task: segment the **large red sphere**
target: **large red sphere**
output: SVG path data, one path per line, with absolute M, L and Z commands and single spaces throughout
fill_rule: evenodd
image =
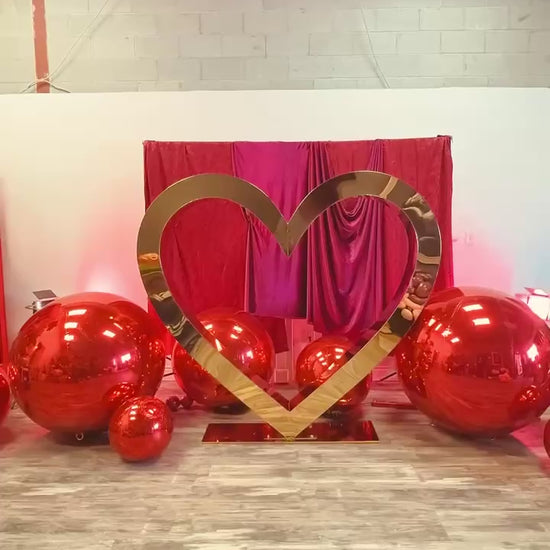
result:
M 311 393 L 322 384 L 352 357 L 348 353 L 354 346 L 352 341 L 342 336 L 324 336 L 305 346 L 298 356 L 296 364 L 296 381 L 299 387 L 299 391 L 305 396 Z M 364 401 L 370 389 L 372 381 L 372 375 L 368 375 L 333 406 L 330 411 L 345 411 L 356 407 Z
M 504 435 L 526 425 L 542 413 L 550 403 L 550 330 L 524 303 L 499 292 L 484 289 L 467 287 L 450 289 L 434 294 L 420 317 L 398 347 L 395 354 L 399 373 L 406 393 L 415 406 L 444 428 L 466 435 L 493 436 Z
M 160 384 L 164 371 L 165 356 L 162 336 L 147 313 L 136 305 L 120 297 L 104 293 L 81 293 L 57 300 L 32 316 L 22 327 L 12 346 L 10 357 L 9 376 L 14 396 L 22 410 L 36 423 L 52 431 L 76 433 L 106 429 L 114 407 L 119 401 L 121 392 L 128 397 L 134 392 L 138 395 L 154 395 Z
M 0 372 L 0 426 L 6 418 L 10 408 L 10 389 L 8 381 L 1 369 Z
M 545 449 L 549 457 L 550 457 L 550 421 L 547 421 L 545 427 L 543 434 L 543 440 Z
M 199 315 L 198 319 L 211 335 L 213 345 L 246 375 L 266 384 L 270 382 L 273 372 L 275 355 L 273 343 L 265 328 L 250 314 L 242 311 L 236 312 L 225 309 L 215 309 Z M 209 374 L 176 342 L 172 356 L 172 366 L 177 383 L 192 400 L 209 408 L 229 407 L 240 404 L 239 400 Z
M 113 415 L 109 424 L 109 442 L 114 449 L 125 461 L 144 461 L 159 457 L 170 442 L 173 430 L 173 423 L 171 414 L 164 401 L 151 397 L 137 397 L 125 401 L 122 405 Z

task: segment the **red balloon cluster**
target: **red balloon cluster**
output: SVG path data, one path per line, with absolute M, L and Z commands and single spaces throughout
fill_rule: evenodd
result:
M 223 308 L 206 311 L 199 315 L 198 319 L 211 336 L 211 342 L 215 347 L 247 376 L 265 383 L 269 383 L 273 374 L 275 353 L 273 343 L 265 328 L 251 314 L 241 311 L 237 312 Z M 172 353 L 172 365 L 176 382 L 190 399 L 209 408 L 223 408 L 239 405 L 240 401 L 201 367 L 177 342 Z
M 353 342 L 344 336 L 324 336 L 306 345 L 298 356 L 296 366 L 296 381 L 302 395 L 307 396 L 320 386 L 333 374 L 347 362 L 351 357 L 348 352 L 354 347 Z M 361 404 L 367 396 L 372 383 L 372 375 L 368 375 L 329 410 L 333 412 L 350 410 Z
M 10 389 L 8 380 L 0 368 L 0 426 L 6 418 L 10 408 Z
M 550 330 L 524 303 L 499 292 L 484 289 L 467 287 L 450 289 L 434 294 L 420 317 L 398 347 L 395 354 L 399 373 L 406 393 L 414 405 L 442 427 L 463 434 L 485 436 L 503 435 L 522 427 L 541 415 L 550 403 Z
M 103 293 L 82 293 L 59 299 L 33 315 L 22 327 L 12 346 L 8 371 L 14 397 L 23 411 L 36 423 L 52 431 L 77 433 L 107 429 L 110 418 L 117 406 L 132 395 L 154 395 L 160 384 L 164 371 L 165 356 L 162 335 L 147 313 L 135 304 L 115 295 Z
M 109 426 L 109 440 L 112 447 L 125 461 L 142 461 L 154 459 L 160 456 L 171 440 L 173 429 L 173 423 L 170 411 L 164 402 L 153 397 L 137 397 L 125 401 L 117 410 L 112 417 Z

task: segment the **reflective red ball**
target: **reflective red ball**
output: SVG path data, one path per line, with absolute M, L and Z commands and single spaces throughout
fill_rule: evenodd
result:
M 550 457 L 550 421 L 547 421 L 545 427 L 543 435 L 543 440 L 545 449 L 549 457 Z
M 199 314 L 198 319 L 210 334 L 213 345 L 246 375 L 266 384 L 270 382 L 273 373 L 275 356 L 273 342 L 264 327 L 250 314 L 242 311 L 238 312 L 222 308 Z M 172 365 L 176 381 L 186 395 L 194 401 L 209 408 L 218 408 L 234 406 L 240 404 L 239 400 L 209 374 L 176 342 L 172 356 Z
M 345 337 L 327 335 L 307 344 L 298 356 L 296 364 L 296 381 L 299 387 L 299 391 L 305 396 L 311 393 L 322 384 L 351 358 L 350 351 L 354 346 L 352 341 Z M 333 406 L 330 411 L 343 411 L 355 408 L 363 402 L 367 396 L 372 382 L 372 375 L 368 375 Z
M 115 412 L 125 401 L 134 397 L 138 394 L 137 386 L 134 384 L 124 382 L 114 386 L 105 394 L 103 399 L 111 414 Z
M 159 457 L 168 445 L 171 439 L 173 430 L 173 423 L 171 414 L 165 403 L 157 398 L 149 397 L 136 397 L 124 402 L 122 406 L 114 413 L 109 424 L 109 440 L 113 449 L 126 461 L 142 461 L 149 460 Z
M 76 433 L 106 429 L 115 407 L 132 394 L 143 395 L 154 395 L 160 384 L 164 371 L 165 354 L 161 334 L 147 313 L 135 304 L 115 295 L 103 293 L 82 293 L 59 299 L 33 315 L 23 326 L 12 345 L 8 372 L 14 396 L 21 409 L 36 423 L 52 431 Z
M 524 426 L 541 414 L 550 403 L 550 330 L 525 304 L 500 292 L 477 288 L 466 287 L 450 289 L 434 294 L 420 317 L 398 347 L 395 354 L 399 373 L 406 393 L 414 405 L 442 427 L 463 434 L 478 436 L 495 436 L 504 435 Z
M 0 425 L 2 424 L 8 414 L 10 407 L 10 389 L 9 384 L 7 378 L 0 369 Z

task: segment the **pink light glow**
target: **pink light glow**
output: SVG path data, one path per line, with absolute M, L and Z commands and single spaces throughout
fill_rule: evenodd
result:
M 468 233 L 471 237 L 467 239 L 460 238 L 453 243 L 455 280 L 456 286 L 479 286 L 509 291 L 514 288 L 514 276 L 516 269 L 514 257 L 500 241 L 495 239 L 491 232 L 487 228 L 492 226 L 490 215 L 480 220 L 457 208 L 453 215 L 453 232 L 457 235 Z
M 478 319 L 473 319 L 473 324 L 477 326 L 483 325 L 487 325 L 491 324 L 491 322 L 489 318 L 476 318 Z

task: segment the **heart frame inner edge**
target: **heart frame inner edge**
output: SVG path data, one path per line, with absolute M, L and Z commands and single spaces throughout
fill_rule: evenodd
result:
M 441 237 L 437 221 L 425 199 L 406 183 L 382 172 L 357 171 L 341 175 L 322 183 L 305 197 L 288 222 L 266 194 L 249 182 L 232 176 L 217 174 L 203 174 L 186 178 L 175 183 L 159 194 L 146 211 L 138 233 L 137 254 L 139 270 L 147 295 L 161 320 L 182 347 L 211 375 L 286 439 L 294 439 L 372 371 L 375 366 L 391 352 L 411 327 L 426 303 L 417 305 L 415 317 L 410 319 L 404 313 L 403 299 L 416 274 L 428 278 L 434 285 L 441 259 Z M 416 265 L 411 277 L 402 283 L 397 293 L 402 297 L 398 305 L 375 335 L 323 384 L 289 411 L 243 373 L 208 341 L 206 330 L 194 315 L 184 314 L 172 296 L 162 269 L 160 250 L 162 234 L 169 221 L 180 209 L 197 200 L 214 198 L 230 200 L 255 215 L 271 232 L 286 254 L 290 255 L 313 221 L 331 206 L 342 200 L 363 196 L 377 197 L 398 207 L 402 223 L 411 223 L 416 236 Z

